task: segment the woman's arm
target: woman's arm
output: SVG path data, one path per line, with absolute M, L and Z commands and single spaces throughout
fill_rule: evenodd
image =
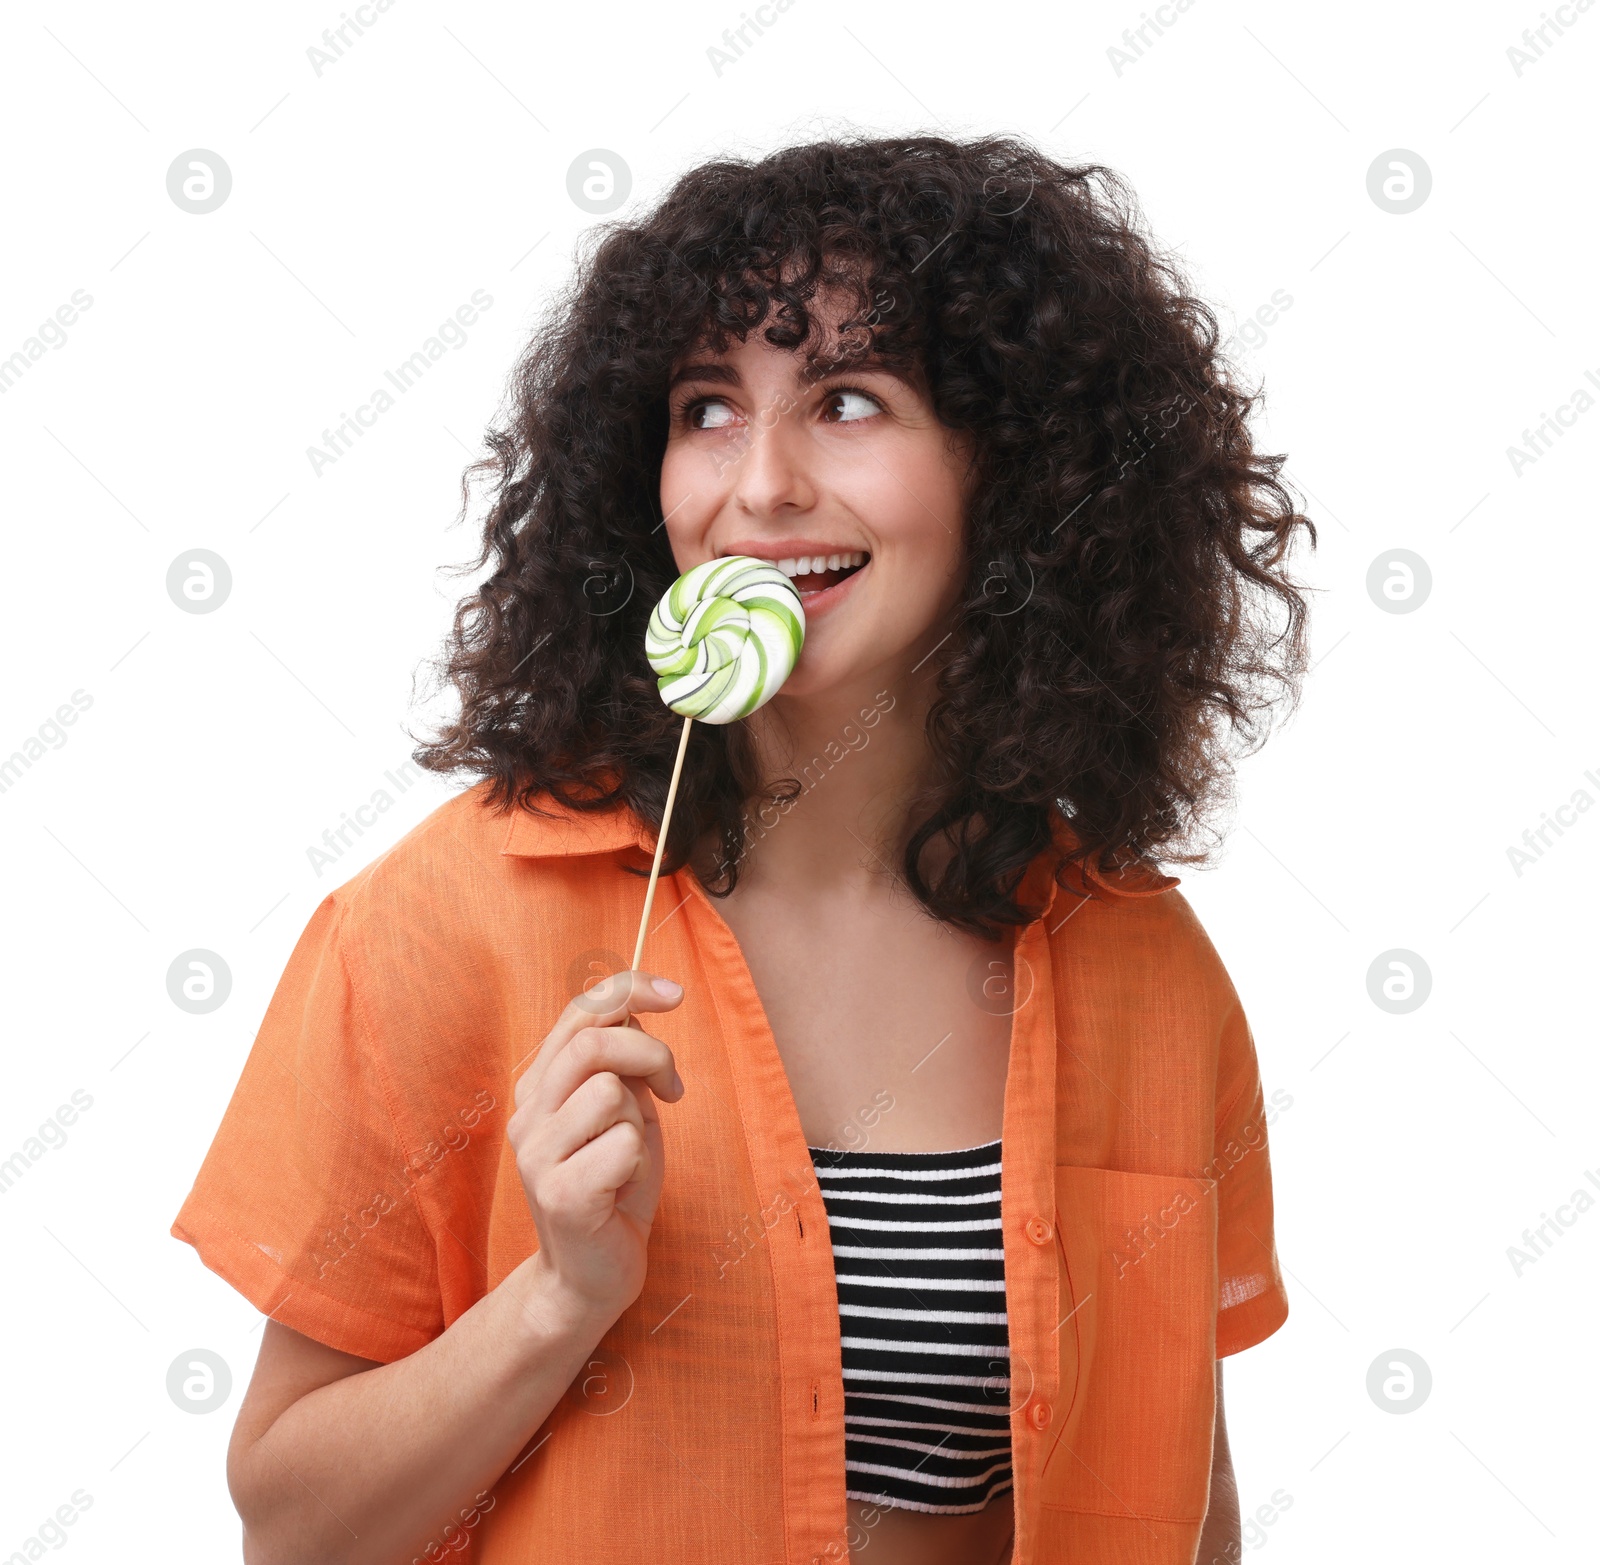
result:
M 611 1323 L 562 1290 L 535 1253 L 431 1342 L 405 1358 L 385 1364 L 339 1352 L 269 1320 L 255 1371 L 233 1431 L 226 1467 L 230 1492 L 244 1524 L 245 1565 L 382 1565 L 447 1555 L 446 1529 L 454 1539 L 493 1504 L 483 1498 L 560 1400 Z
M 1236 1565 L 1242 1556 L 1241 1524 L 1236 1484 L 1227 1437 L 1223 1403 L 1222 1360 L 1216 1360 L 1216 1404 L 1210 1496 L 1195 1565 Z
M 455 1535 L 490 1502 L 480 1501 L 550 1414 L 604 1335 L 643 1289 L 649 1235 L 664 1177 L 661 1127 L 652 1095 L 677 1103 L 685 1092 L 669 1046 L 632 1024 L 636 1012 L 666 1012 L 681 1003 L 682 987 L 629 970 L 572 999 L 515 1085 L 516 1109 L 505 1126 L 541 1246 L 430 1343 L 389 1365 L 343 1353 L 271 1323 L 229 1447 L 228 1483 L 245 1528 L 245 1565 L 402 1565 L 412 1557 L 443 1558 L 445 1528 Z

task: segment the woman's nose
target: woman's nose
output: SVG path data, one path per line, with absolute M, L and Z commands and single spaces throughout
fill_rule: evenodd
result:
M 753 515 L 772 513 L 784 507 L 807 509 L 815 499 L 816 479 L 814 468 L 817 454 L 800 429 L 795 411 L 779 402 L 765 408 L 751 421 L 747 437 L 731 466 L 732 496 Z

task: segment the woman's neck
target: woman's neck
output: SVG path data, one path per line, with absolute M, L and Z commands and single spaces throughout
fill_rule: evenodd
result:
M 880 681 L 815 699 L 778 697 L 745 720 L 763 785 L 770 787 L 782 778 L 798 778 L 801 791 L 795 799 L 776 804 L 757 797 L 747 805 L 745 851 L 739 865 L 740 889 L 779 886 L 797 895 L 812 892 L 824 897 L 898 881 L 904 846 L 922 813 L 914 808 L 918 793 L 931 779 L 935 761 L 925 735 L 926 717 L 934 695 L 932 668 L 888 683 Z M 703 878 L 719 878 L 720 843 L 705 842 L 695 857 Z M 943 846 L 928 850 L 928 868 L 936 871 Z

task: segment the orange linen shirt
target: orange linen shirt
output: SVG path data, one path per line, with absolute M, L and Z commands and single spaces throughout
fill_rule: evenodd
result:
M 1015 1565 L 1191 1565 L 1207 1505 L 1214 1411 L 1213 1359 L 1255 1344 L 1283 1323 L 1288 1307 L 1275 1255 L 1264 1109 L 1252 1036 L 1227 972 L 1173 878 L 1146 872 L 1053 885 L 1048 853 L 1032 866 L 1020 894 L 1044 911 L 1015 938 L 1015 1008 L 1003 1108 L 1002 1209 L 1012 1392 L 1013 1495 Z M 629 812 L 499 815 L 482 807 L 483 782 L 446 803 L 318 906 L 290 956 L 213 1143 L 171 1231 L 264 1313 L 337 1349 L 386 1363 L 422 1349 L 539 1245 L 504 1130 L 517 1077 L 568 1000 L 631 954 L 646 885 L 618 865 L 649 866 L 654 833 Z M 659 883 L 643 966 L 686 985 L 683 1004 L 646 1022 L 674 1051 L 687 1093 L 660 1108 L 666 1169 L 643 1292 L 596 1345 L 588 1366 L 480 1506 L 468 1506 L 460 1561 L 828 1565 L 848 1559 L 840 1325 L 827 1215 L 780 1055 L 739 945 L 705 889 L 687 868 Z

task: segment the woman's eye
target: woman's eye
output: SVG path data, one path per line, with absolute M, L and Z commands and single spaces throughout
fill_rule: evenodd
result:
M 703 398 L 689 405 L 684 414 L 690 427 L 696 429 L 711 429 L 725 427 L 731 418 L 726 403 L 714 398 Z
M 839 388 L 828 394 L 828 405 L 843 404 L 845 410 L 839 418 L 828 420 L 834 422 L 853 422 L 868 417 L 881 410 L 881 404 L 873 396 L 854 388 Z

